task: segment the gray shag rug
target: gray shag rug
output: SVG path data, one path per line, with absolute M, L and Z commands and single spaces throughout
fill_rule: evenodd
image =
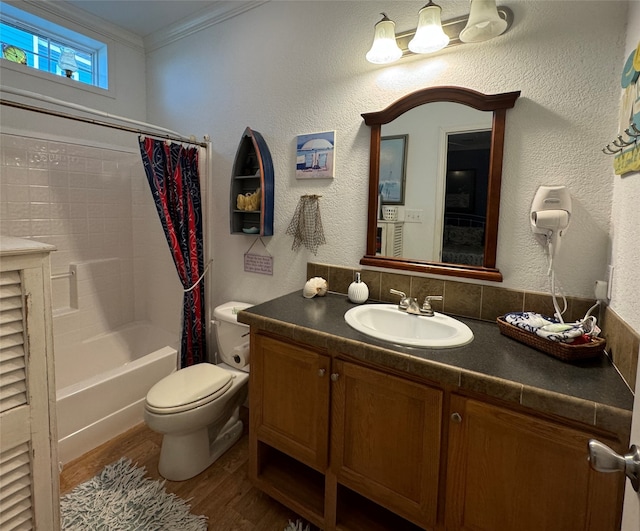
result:
M 62 530 L 67 531 L 176 531 L 207 531 L 207 517 L 190 514 L 190 505 L 174 494 L 167 492 L 164 487 L 165 482 L 144 477 L 146 472 L 144 468 L 134 466 L 129 459 L 124 458 L 106 467 L 92 479 L 75 487 L 71 492 L 61 497 L 61 510 Z
M 304 523 L 299 520 L 296 520 L 296 522 L 289 521 L 288 525 L 285 529 L 284 531 L 310 531 L 310 527 L 308 524 L 304 527 Z

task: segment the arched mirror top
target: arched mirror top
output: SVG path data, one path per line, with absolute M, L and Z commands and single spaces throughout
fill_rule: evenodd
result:
M 457 103 L 471 107 L 481 111 L 493 111 L 512 108 L 520 94 L 520 91 L 488 95 L 466 88 L 453 86 L 441 86 L 437 87 L 430 87 L 416 91 L 401 98 L 384 109 L 380 111 L 361 114 L 367 126 L 380 125 L 389 123 L 404 113 L 420 105 L 435 102 L 446 102 Z
M 362 265 L 496 281 L 502 281 L 502 275 L 496 267 L 497 239 L 506 111 L 514 106 L 520 91 L 488 95 L 466 88 L 451 86 L 441 86 L 422 89 L 401 98 L 381 111 L 361 114 L 366 124 L 371 126 L 369 199 L 366 255 L 359 261 Z M 409 137 L 419 135 L 407 135 L 394 131 L 392 122 L 416 107 L 436 102 L 458 104 L 480 111 L 492 112 L 491 126 L 486 128 L 486 169 L 479 173 L 483 173 L 482 182 L 470 184 L 474 187 L 481 187 L 481 193 L 475 193 L 477 203 L 482 211 L 482 230 L 473 236 L 479 240 L 479 250 L 475 250 L 475 262 L 462 257 L 465 253 L 447 253 L 445 247 L 449 227 L 446 208 L 453 196 L 448 195 L 449 175 L 454 173 L 448 165 L 450 161 L 447 145 L 447 135 L 443 135 L 439 155 L 431 157 L 425 156 L 420 162 L 421 173 L 429 172 L 438 175 L 439 182 L 427 195 L 439 196 L 440 204 L 423 206 L 406 205 L 406 213 L 418 211 L 434 217 L 433 223 L 423 222 L 418 226 L 414 223 L 407 223 L 405 232 L 423 230 L 420 239 L 433 239 L 433 254 L 423 255 L 409 244 L 395 246 L 393 251 L 385 251 L 381 243 L 390 227 L 381 219 L 383 208 L 388 202 L 380 193 L 381 151 L 381 140 L 405 137 L 404 158 L 411 161 L 414 157 L 406 147 L 416 145 Z M 418 177 L 412 175 L 411 164 L 404 164 L 402 179 L 403 199 L 396 203 L 404 214 L 404 187 L 409 188 Z M 447 129 L 446 125 L 432 123 L 431 126 Z M 431 122 L 421 115 L 419 123 Z M 407 196 L 415 199 L 415 193 Z M 402 224 L 402 215 L 398 224 Z

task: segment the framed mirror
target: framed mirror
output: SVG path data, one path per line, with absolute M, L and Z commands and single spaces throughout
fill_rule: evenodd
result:
M 502 275 L 496 267 L 496 255 L 506 111 L 514 106 L 521 91 L 490 95 L 464 88 L 443 86 L 422 89 L 400 99 L 381 111 L 362 114 L 365 123 L 371 127 L 367 238 L 366 255 L 359 261 L 362 265 L 496 281 L 502 281 Z

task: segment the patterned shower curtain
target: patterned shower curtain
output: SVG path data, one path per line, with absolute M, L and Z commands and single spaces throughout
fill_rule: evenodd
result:
M 184 292 L 181 346 L 181 368 L 206 361 L 205 291 L 204 278 L 195 288 L 191 289 L 204 273 L 204 261 L 202 219 L 202 207 L 198 168 L 198 148 L 184 146 L 150 138 L 139 137 L 139 143 L 142 160 L 157 211 L 165 233 Z

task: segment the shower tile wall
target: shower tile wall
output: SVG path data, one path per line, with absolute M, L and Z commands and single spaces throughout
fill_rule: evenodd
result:
M 33 239 L 55 245 L 57 249 L 51 256 L 52 276 L 77 270 L 79 274 L 66 278 L 54 278 L 52 282 L 55 346 L 59 347 L 85 339 L 131 321 L 156 318 L 174 327 L 173 319 L 165 317 L 157 308 L 158 304 L 149 304 L 152 282 L 164 282 L 155 286 L 163 286 L 178 281 L 170 278 L 172 264 L 147 185 L 139 154 L 37 139 L 14 135 L 0 134 L 0 234 Z

